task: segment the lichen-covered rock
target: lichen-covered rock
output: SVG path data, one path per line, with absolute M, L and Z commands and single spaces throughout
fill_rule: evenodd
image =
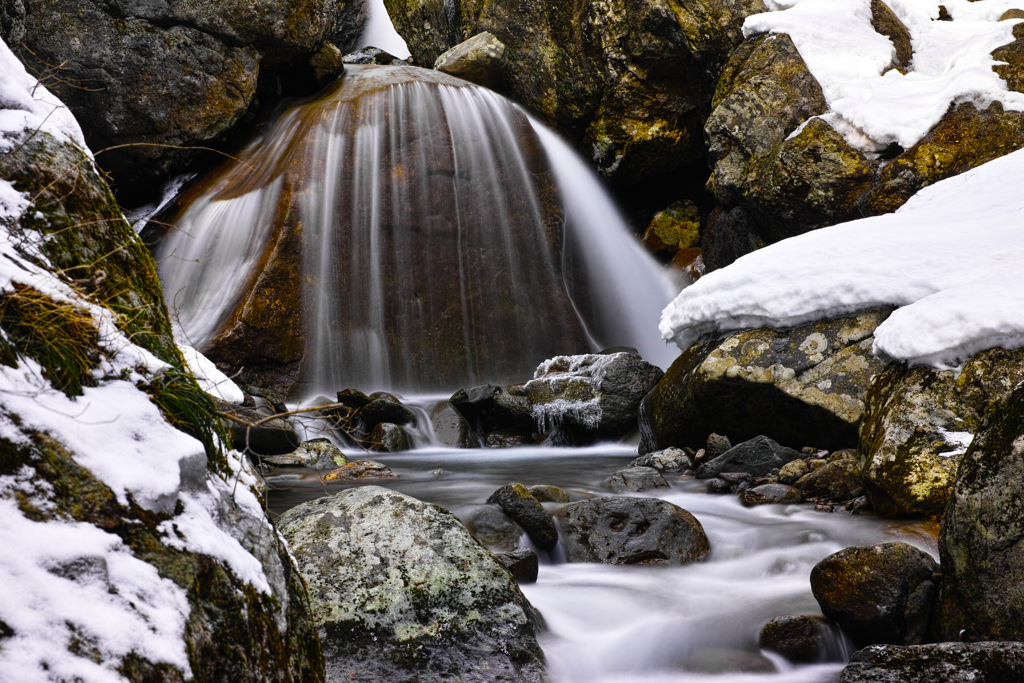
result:
M 469 38 L 441 54 L 434 63 L 433 68 L 448 74 L 476 84 L 496 90 L 501 90 L 506 80 L 508 65 L 505 55 L 506 51 L 505 45 L 491 33 L 483 32 Z
M 943 567 L 942 596 L 939 612 L 939 635 L 946 640 L 1024 640 L 1024 626 L 1020 618 L 1024 597 L 1024 498 L 1020 485 L 1024 470 L 1024 388 L 1019 387 L 992 406 L 967 453 L 961 459 L 950 499 L 943 521 L 940 539 L 940 555 Z
M 681 565 L 704 560 L 710 552 L 709 543 L 701 525 L 689 512 L 668 502 L 649 498 L 606 497 L 571 503 L 561 507 L 555 516 L 561 530 L 567 561 L 572 562 L 598 562 L 618 565 L 641 564 L 658 564 Z
M 835 632 L 835 624 L 821 616 L 809 615 L 775 617 L 761 628 L 758 639 L 759 648 L 780 654 L 790 661 L 798 663 L 810 663 L 828 661 L 841 661 L 845 659 L 840 651 L 840 635 Z
M 549 485 L 534 485 L 527 488 L 532 496 L 541 502 L 562 503 L 566 503 L 570 502 L 570 497 L 569 493 L 560 487 Z
M 882 310 L 855 316 L 830 319 L 779 332 L 765 328 L 733 334 L 723 339 L 694 345 L 676 360 L 656 387 L 643 401 L 641 412 L 641 454 L 670 446 L 700 446 L 711 432 L 723 433 L 741 441 L 763 434 L 781 443 L 795 445 L 810 444 L 830 450 L 855 446 L 865 399 L 872 378 L 884 366 L 871 352 L 873 330 L 888 314 Z
M 331 680 L 357 679 L 447 681 L 454 676 L 465 682 L 516 681 L 540 682 L 543 678 L 543 656 L 535 637 L 541 621 L 506 569 L 471 537 L 456 517 L 446 510 L 379 487 L 360 487 L 306 503 L 286 512 L 279 521 L 308 584 L 314 617 L 320 629 Z
M 693 466 L 692 460 L 686 452 L 678 448 L 666 448 L 666 449 L 640 456 L 632 461 L 629 466 L 630 468 L 643 467 L 653 468 L 659 472 L 677 473 L 689 469 Z
M 399 478 L 391 469 L 382 463 L 371 460 L 356 460 L 347 463 L 330 471 L 323 476 L 324 481 L 342 481 L 388 479 Z
M 797 504 L 803 502 L 803 496 L 799 489 L 780 483 L 767 483 L 744 490 L 741 495 L 741 503 L 747 507 L 772 504 Z
M 939 681 L 946 683 L 1011 683 L 1024 679 L 1024 643 L 1001 641 L 975 643 L 947 642 L 909 646 L 873 645 L 855 652 L 840 676 L 839 683 L 932 683 Z
M 264 456 L 260 458 L 262 462 L 277 466 L 286 466 L 303 467 L 314 470 L 331 470 L 348 464 L 348 459 L 334 444 L 327 439 L 313 439 L 300 444 L 296 450 L 289 454 Z
M 645 247 L 653 253 L 670 256 L 682 249 L 686 249 L 700 246 L 700 214 L 696 205 L 691 201 L 682 201 L 675 203 L 656 214 L 646 228 L 641 240 Z
M 881 0 L 871 0 L 872 26 L 876 32 L 889 38 L 894 48 L 894 56 L 891 68 L 898 70 L 903 73 L 910 67 L 913 56 L 911 36 L 906 26 L 886 3 Z
M 702 125 L 716 77 L 734 46 L 740 42 L 742 21 L 748 15 L 765 10 L 761 0 L 717 0 L 683 3 L 672 0 L 583 0 L 534 2 L 525 0 L 467 0 L 456 4 L 439 0 L 385 0 L 399 33 L 405 38 L 417 63 L 432 65 L 442 52 L 483 31 L 490 32 L 507 47 L 508 77 L 505 93 L 540 115 L 595 161 L 601 173 L 615 182 L 629 183 L 677 168 L 701 156 L 703 144 Z
M 497 505 L 515 522 L 524 529 L 529 537 L 540 549 L 548 551 L 554 548 L 558 540 L 558 532 L 551 517 L 540 503 L 525 486 L 519 483 L 510 483 L 501 487 L 488 498 L 487 503 Z
M 850 547 L 826 557 L 813 568 L 811 574 L 811 589 L 824 615 L 835 622 L 860 646 L 877 643 L 900 644 L 918 644 L 926 641 L 929 631 L 929 621 L 937 594 L 938 563 L 927 553 L 903 542 L 891 542 L 869 547 Z
M 833 457 L 825 464 L 812 470 L 793 483 L 806 497 L 828 502 L 841 502 L 850 500 L 864 493 L 862 466 L 856 452 L 852 450 L 839 452 L 850 457 Z
M 126 0 L 113 4 L 86 0 L 28 0 L 25 4 L 25 36 L 17 52 L 34 73 L 51 73 L 53 89 L 77 115 L 92 149 L 124 146 L 97 156 L 99 164 L 114 173 L 119 187 L 139 190 L 165 172 L 182 168 L 197 152 L 181 148 L 202 145 L 223 135 L 249 107 L 255 97 L 257 76 L 262 65 L 311 56 L 333 27 L 337 6 L 335 0 L 304 0 L 289 2 L 231 0 L 213 3 L 190 0 L 172 3 Z
M 863 478 L 866 491 L 876 512 L 885 516 L 941 516 L 948 502 L 957 466 L 990 404 L 1007 393 L 1024 379 L 1024 352 L 993 349 L 977 354 L 957 373 L 924 367 L 906 368 L 893 365 L 878 375 L 869 393 L 860 438 L 860 450 L 868 459 Z

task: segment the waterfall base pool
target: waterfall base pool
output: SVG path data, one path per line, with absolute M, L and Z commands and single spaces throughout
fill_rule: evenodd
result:
M 761 626 L 778 615 L 821 614 L 810 590 L 809 572 L 820 559 L 845 547 L 902 540 L 936 555 L 936 540 L 922 524 L 817 511 L 812 505 L 778 505 L 744 508 L 735 495 L 705 494 L 703 481 L 667 474 L 670 488 L 638 495 L 655 495 L 689 510 L 703 525 L 713 549 L 707 562 L 678 568 L 557 563 L 543 557 L 537 582 L 521 588 L 545 619 L 548 629 L 541 637 L 552 683 L 598 683 L 712 681 L 719 683 L 763 682 L 808 683 L 836 681 L 850 650 L 838 639 L 833 662 L 796 666 L 757 647 Z M 400 478 L 376 483 L 445 507 L 462 517 L 505 483 L 546 484 L 589 495 L 612 495 L 603 482 L 635 457 L 635 448 L 619 444 L 572 449 L 526 448 L 499 450 L 426 449 L 408 453 L 367 455 L 389 466 Z M 312 471 L 269 474 L 271 512 L 278 514 L 297 504 L 353 486 L 323 483 Z M 764 665 L 765 658 L 775 666 L 775 673 L 749 672 L 753 664 Z

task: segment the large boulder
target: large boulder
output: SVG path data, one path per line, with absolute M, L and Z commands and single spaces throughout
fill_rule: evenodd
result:
M 281 516 L 280 526 L 309 586 L 310 598 L 328 662 L 328 680 L 341 681 L 350 679 L 448 681 L 455 677 L 465 682 L 517 681 L 540 682 L 544 676 L 543 656 L 536 639 L 541 620 L 502 564 L 472 538 L 464 526 L 449 511 L 388 490 L 373 486 L 352 489 L 300 505 Z
M 98 156 L 99 163 L 114 174 L 120 188 L 141 191 L 161 175 L 181 168 L 197 154 L 185 147 L 200 146 L 223 135 L 249 107 L 255 97 L 257 77 L 262 67 L 310 57 L 333 29 L 339 5 L 335 0 L 304 0 L 289 2 L 231 0 L 212 3 L 193 0 L 172 3 L 128 0 L 114 4 L 90 0 L 26 0 L 23 38 L 16 51 L 34 73 L 41 75 L 77 115 L 92 149 L 119 148 Z
M 864 485 L 875 511 L 885 516 L 942 516 L 949 499 L 958 462 L 966 450 L 989 405 L 1024 380 L 1024 352 L 993 349 L 977 354 L 958 372 L 922 367 L 891 366 L 878 375 L 869 393 L 860 436 L 860 450 L 866 457 Z
M 524 0 L 468 0 L 457 4 L 439 0 L 385 0 L 399 33 L 405 38 L 417 63 L 433 65 L 441 53 L 482 32 L 491 32 L 504 46 L 509 70 L 504 92 L 544 118 L 591 158 L 603 174 L 614 182 L 630 183 L 675 169 L 703 153 L 702 126 L 718 72 L 740 40 L 743 18 L 766 9 L 760 0 L 706 0 L 684 3 L 677 0 L 606 1 L 586 0 L 531 2 Z
M 898 644 L 918 644 L 926 641 L 929 634 L 929 623 L 938 588 L 937 577 L 939 566 L 931 556 L 921 550 L 902 542 L 892 542 L 869 547 L 850 547 L 828 556 L 815 565 L 811 573 L 811 589 L 824 615 L 837 623 L 844 632 L 860 646 L 877 643 Z
M 671 503 L 657 499 L 624 497 L 603 497 L 564 505 L 556 514 L 568 562 L 598 562 L 617 565 L 648 564 L 682 565 L 704 560 L 710 552 L 709 543 L 701 525 L 689 512 Z
M 737 440 L 745 440 L 761 434 L 788 445 L 811 445 L 832 450 L 855 446 L 865 398 L 873 376 L 884 367 L 871 353 L 872 332 L 887 315 L 883 310 L 855 316 L 825 320 L 782 331 L 765 328 L 732 334 L 720 340 L 696 344 L 681 355 L 641 405 L 641 453 L 672 446 L 700 447 L 711 432 L 724 433 Z
M 1024 642 L 990 642 L 976 643 L 942 642 L 930 644 L 905 646 L 873 645 L 855 652 L 840 676 L 839 683 L 933 683 L 940 680 L 946 683 L 965 683 L 982 681 L 986 683 L 1012 683 L 1024 679 Z
M 945 640 L 1024 640 L 1024 626 L 1020 618 L 1024 597 L 1024 526 L 1021 513 L 1024 501 L 1019 481 L 1024 472 L 1024 387 L 1019 387 L 993 405 L 967 453 L 962 457 L 943 522 L 940 540 L 940 555 L 943 566 L 942 593 L 939 615 L 939 633 Z

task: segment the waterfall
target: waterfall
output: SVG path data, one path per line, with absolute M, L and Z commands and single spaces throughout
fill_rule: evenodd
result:
M 675 293 L 658 266 L 636 244 L 594 176 L 553 133 L 531 123 L 518 109 L 493 92 L 432 71 L 400 66 L 349 67 L 346 76 L 315 99 L 290 107 L 241 153 L 190 190 L 169 234 L 155 247 L 166 297 L 182 337 L 212 357 L 242 368 L 245 381 L 284 388 L 294 396 L 354 387 L 366 390 L 447 391 L 477 383 L 523 381 L 544 358 L 616 345 L 637 346 L 649 361 L 665 366 L 675 354 L 659 340 L 657 316 Z

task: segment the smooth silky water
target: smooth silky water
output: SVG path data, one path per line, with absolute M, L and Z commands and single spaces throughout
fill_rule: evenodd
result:
M 759 652 L 756 641 L 761 627 L 774 616 L 820 613 L 809 586 L 810 569 L 822 558 L 845 547 L 903 540 L 936 555 L 936 541 L 920 525 L 840 512 L 819 512 L 810 505 L 777 505 L 743 508 L 736 495 L 705 494 L 703 482 L 668 474 L 670 489 L 642 495 L 655 495 L 687 509 L 702 523 L 713 551 L 705 563 L 676 568 L 638 566 L 624 567 L 559 562 L 559 550 L 543 558 L 537 583 L 522 586 L 524 593 L 543 615 L 548 628 L 541 638 L 553 683 L 597 683 L 715 681 L 720 683 L 761 682 L 834 682 L 851 650 L 839 637 L 831 646 L 833 662 L 796 666 L 768 653 L 778 672 L 754 674 L 726 670 L 713 675 L 692 670 L 708 670 L 708 663 L 737 656 L 723 651 Z M 391 468 L 400 478 L 378 484 L 444 507 L 464 518 L 504 483 L 547 484 L 590 495 L 612 495 L 603 482 L 637 455 L 633 445 L 608 444 L 584 448 L 449 449 L 429 448 L 401 454 L 368 454 Z M 352 486 L 321 482 L 314 472 L 304 471 L 269 476 L 271 512 L 279 513 L 302 502 Z
M 307 322 L 293 329 L 306 347 L 301 381 L 291 395 L 296 399 L 349 387 L 448 394 L 482 380 L 525 381 L 547 356 L 623 343 L 638 347 L 645 359 L 665 369 L 677 353 L 658 339 L 657 315 L 678 289 L 636 243 L 590 170 L 563 142 L 493 93 L 461 83 L 411 83 L 367 88 L 368 97 L 337 99 L 333 92 L 285 112 L 241 156 L 242 161 L 209 181 L 177 219 L 176 229 L 157 249 L 166 296 L 181 334 L 200 349 L 264 320 L 251 312 L 280 284 L 293 270 L 273 265 L 288 240 L 301 242 L 304 290 L 298 300 Z M 713 551 L 707 562 L 682 568 L 622 567 L 560 563 L 558 550 L 543 558 L 538 583 L 522 587 L 549 627 L 541 638 L 553 683 L 641 681 L 835 681 L 841 662 L 793 668 L 776 657 L 777 674 L 742 674 L 733 667 L 714 677 L 698 673 L 744 653 L 756 655 L 759 628 L 773 616 L 819 613 L 809 589 L 809 571 L 820 558 L 847 546 L 902 539 L 935 553 L 934 541 L 918 527 L 795 506 L 742 507 L 734 496 L 705 495 L 702 483 L 670 475 L 671 488 L 658 495 L 689 510 L 705 526 Z M 380 484 L 450 509 L 464 518 L 504 483 L 549 484 L 591 495 L 609 495 L 604 480 L 636 455 L 634 445 L 613 444 L 586 448 L 447 449 L 432 446 L 401 454 L 371 454 L 400 476 Z M 531 124 L 556 179 L 562 218 L 562 253 L 547 250 L 553 225 L 541 215 L 545 199 L 528 193 L 538 168 L 536 153 L 513 142 Z M 441 367 L 442 357 L 411 366 L 409 340 L 454 320 L 457 343 L 467 348 L 455 371 L 426 378 L 421 373 Z M 306 471 L 270 474 L 270 508 L 276 515 L 297 504 L 346 488 Z M 456 292 L 437 320 L 430 317 L 430 282 L 413 274 L 421 265 Z M 435 247 L 417 241 L 435 230 L 456 250 L 453 266 L 431 265 Z M 402 70 L 351 68 L 350 89 L 377 73 L 391 79 Z M 500 330 L 486 322 L 487 310 L 514 301 Z M 561 297 L 571 302 L 557 315 L 531 310 Z M 480 346 L 501 341 L 510 351 L 485 361 Z M 516 372 L 495 378 L 487 364 L 505 359 Z M 268 357 L 283 342 L 263 339 Z M 440 141 L 427 135 L 438 130 L 449 131 Z M 480 279 L 499 287 L 476 289 Z

